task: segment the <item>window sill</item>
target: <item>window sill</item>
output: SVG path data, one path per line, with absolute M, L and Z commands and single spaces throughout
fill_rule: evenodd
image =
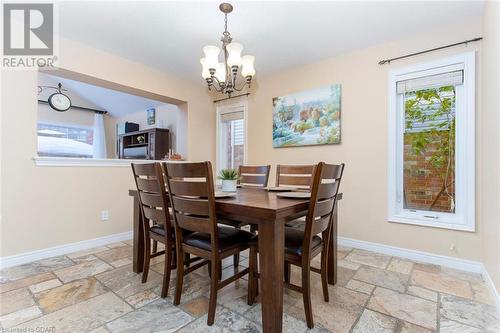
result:
M 397 223 L 413 225 L 431 227 L 443 229 L 472 232 L 475 232 L 475 225 L 469 225 L 457 224 L 453 223 L 439 222 L 431 220 L 418 219 L 406 217 L 395 215 L 388 218 L 388 223 Z
M 130 163 L 144 163 L 159 162 L 161 161 L 147 160 L 121 159 L 102 159 L 80 158 L 58 157 L 46 157 L 35 156 L 33 159 L 36 166 L 68 167 L 130 167 Z M 175 163 L 179 163 L 176 161 L 169 161 Z

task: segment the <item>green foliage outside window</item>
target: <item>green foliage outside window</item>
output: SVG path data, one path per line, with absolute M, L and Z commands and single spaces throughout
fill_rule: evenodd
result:
M 454 184 L 455 127 L 456 122 L 455 115 L 455 86 L 445 86 L 437 88 L 427 89 L 406 93 L 405 98 L 405 136 L 411 133 L 411 140 L 409 140 L 413 153 L 417 155 L 422 155 L 432 147 L 432 153 L 429 159 L 430 164 L 434 170 L 430 170 L 434 173 L 438 173 L 442 182 L 440 191 L 434 197 L 431 204 L 427 209 L 432 211 L 441 196 L 445 195 L 449 197 L 451 202 L 451 206 L 450 211 L 454 211 L 455 192 L 451 189 Z

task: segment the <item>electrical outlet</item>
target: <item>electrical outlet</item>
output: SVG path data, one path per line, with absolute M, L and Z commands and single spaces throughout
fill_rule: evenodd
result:
M 105 221 L 109 220 L 109 212 L 108 210 L 104 210 L 102 211 L 101 212 L 101 221 Z

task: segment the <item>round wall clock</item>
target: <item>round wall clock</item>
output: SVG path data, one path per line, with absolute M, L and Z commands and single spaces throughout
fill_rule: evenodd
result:
M 55 110 L 61 112 L 67 111 L 71 106 L 71 102 L 70 98 L 66 95 L 60 92 L 58 92 L 51 94 L 48 98 L 48 102 L 51 107 Z

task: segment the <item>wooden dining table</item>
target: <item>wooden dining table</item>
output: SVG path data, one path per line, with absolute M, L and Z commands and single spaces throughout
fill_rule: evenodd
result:
M 284 235 L 285 223 L 306 215 L 310 200 L 300 199 L 288 199 L 278 197 L 276 192 L 272 192 L 260 189 L 244 188 L 238 188 L 236 197 L 216 199 L 216 209 L 218 218 L 230 219 L 257 225 L 259 238 L 259 255 L 260 289 L 262 312 L 263 331 L 267 333 L 277 333 L 282 332 L 283 303 L 284 245 Z M 137 273 L 142 272 L 144 253 L 144 242 L 142 216 L 136 190 L 130 190 L 129 195 L 134 197 L 133 256 L 133 271 Z M 337 208 L 336 206 L 332 217 L 333 228 L 331 245 L 328 252 L 328 283 L 334 285 L 337 281 Z M 342 194 L 338 193 L 338 199 L 342 199 Z

